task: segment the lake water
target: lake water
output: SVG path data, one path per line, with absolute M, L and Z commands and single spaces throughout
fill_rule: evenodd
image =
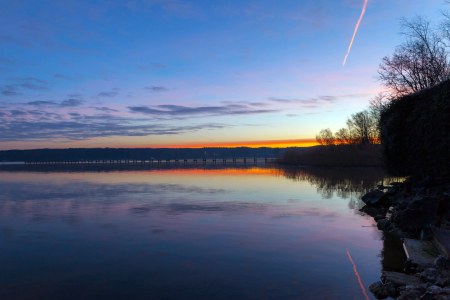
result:
M 212 167 L 86 166 L 33 166 L 7 165 L 0 167 L 0 299 L 301 299 L 375 299 L 367 289 L 368 285 L 378 280 L 382 269 L 398 269 L 403 254 L 397 240 L 387 238 L 375 227 L 373 219 L 357 211 L 363 204 L 359 199 L 364 192 L 387 179 L 380 169 L 286 169 L 262 166 Z

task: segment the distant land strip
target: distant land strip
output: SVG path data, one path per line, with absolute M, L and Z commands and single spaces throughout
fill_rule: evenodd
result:
M 247 147 L 205 147 L 203 148 L 79 148 L 57 149 L 8 150 L 0 151 L 0 161 L 6 162 L 35 161 L 59 161 L 74 160 L 78 161 L 83 160 L 121 160 L 178 159 L 223 158 L 273 158 L 278 157 L 288 149 L 309 149 L 306 147 L 286 147 L 282 148 L 262 147 L 257 148 Z

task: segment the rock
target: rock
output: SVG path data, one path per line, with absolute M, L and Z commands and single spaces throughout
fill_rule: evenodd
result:
M 398 228 L 394 228 L 388 232 L 390 233 L 390 234 L 396 237 L 401 238 L 408 238 L 412 236 L 408 233 L 402 231 L 402 230 Z
M 396 288 L 394 283 L 393 282 L 389 282 L 385 284 L 385 286 L 387 290 L 390 297 L 395 297 L 396 295 Z
M 390 282 L 394 283 L 395 286 L 400 286 L 404 285 L 406 286 L 410 285 L 417 286 L 423 284 L 423 281 L 418 277 L 411 275 L 407 275 L 402 273 L 386 271 L 382 271 L 382 277 L 385 278 L 385 282 Z
M 435 285 L 442 288 L 449 285 L 450 283 L 450 279 L 447 277 L 438 276 L 435 282 Z
M 420 300 L 448 300 L 449 298 L 449 292 L 445 291 L 439 291 L 435 292 L 431 291 L 427 291 L 426 293 L 419 298 L 417 299 Z
M 384 230 L 390 225 L 390 221 L 387 219 L 382 219 L 377 222 L 377 228 L 380 230 Z
M 450 268 L 450 259 L 447 257 L 443 255 L 439 255 L 436 259 L 434 263 L 436 269 L 441 270 L 449 270 Z
M 366 194 L 362 197 L 362 200 L 366 205 L 377 206 L 383 205 L 388 199 L 387 195 L 383 192 L 377 189 L 370 190 L 372 191 Z
M 421 240 L 431 240 L 434 235 L 432 228 L 428 227 L 426 227 L 421 230 L 420 237 Z
M 415 288 L 417 286 L 413 285 L 406 285 L 404 289 L 408 290 L 411 289 Z
M 406 231 L 415 230 L 428 226 L 437 224 L 439 220 L 438 215 L 439 204 L 440 200 L 438 198 L 430 197 L 424 197 L 419 199 L 416 199 L 409 204 L 407 208 L 403 212 L 399 226 L 402 230 Z
M 436 282 L 437 278 L 439 275 L 438 270 L 433 268 L 427 268 L 426 270 L 421 273 L 420 274 L 420 278 L 424 281 L 435 284 L 434 283 Z
M 370 216 L 375 217 L 375 216 L 380 214 L 380 211 L 373 207 L 369 206 L 365 205 L 367 206 L 362 207 L 360 210 L 360 211 L 365 213 Z
M 417 183 L 417 187 L 429 188 L 433 186 L 434 184 L 434 180 L 430 177 L 429 176 L 427 177 L 423 180 Z
M 370 285 L 369 288 L 370 292 L 378 299 L 385 299 L 389 297 L 389 292 L 386 286 L 384 286 L 380 281 Z
M 426 291 L 426 289 L 422 287 L 416 287 L 408 289 L 396 300 L 415 300 L 422 296 Z
M 384 219 L 385 219 L 385 216 L 384 216 L 380 214 L 379 214 L 375 216 L 374 219 L 374 220 L 378 222 L 379 220 Z
M 442 288 L 438 286 L 434 285 L 433 285 L 429 287 L 428 286 L 427 291 L 436 293 L 442 290 Z

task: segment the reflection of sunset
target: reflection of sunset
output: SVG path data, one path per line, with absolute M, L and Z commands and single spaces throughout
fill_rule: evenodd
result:
M 369 300 L 369 298 L 366 293 L 365 289 L 361 281 L 361 279 L 357 271 L 356 266 L 352 259 L 350 254 L 348 250 L 347 252 L 348 256 L 354 268 L 354 271 L 358 279 L 358 281 L 360 285 L 364 295 L 365 295 L 366 299 Z
M 40 249 L 52 249 L 42 253 L 42 263 L 49 264 L 57 254 L 65 269 L 70 270 L 73 259 L 81 271 L 92 272 L 94 280 L 103 280 L 111 274 L 117 278 L 133 278 L 138 271 L 148 283 L 153 278 L 160 278 L 176 287 L 190 288 L 191 284 L 183 286 L 184 278 L 200 273 L 195 287 L 199 290 L 215 284 L 216 280 L 230 280 L 232 289 L 248 290 L 258 298 L 263 298 L 259 284 L 241 285 L 235 282 L 235 274 L 245 269 L 250 282 L 259 282 L 266 287 L 271 284 L 274 273 L 280 279 L 277 299 L 293 297 L 283 293 L 292 289 L 291 280 L 301 278 L 294 291 L 305 300 L 326 285 L 332 295 L 326 299 L 343 299 L 364 297 L 355 285 L 353 268 L 348 268 L 347 247 L 357 250 L 358 258 L 374 266 L 383 242 L 367 233 L 369 229 L 360 227 L 362 217 L 350 207 L 351 201 L 345 197 L 353 195 L 367 186 L 372 186 L 379 180 L 375 170 L 361 170 L 355 173 L 340 169 L 286 168 L 237 164 L 231 168 L 199 164 L 196 169 L 192 164 L 176 166 L 172 164 L 157 166 L 84 166 L 69 168 L 30 168 L 0 172 L 0 225 L 14 226 L 16 233 L 11 233 L 12 239 L 5 241 L 15 247 L 17 240 L 34 232 L 47 232 L 48 238 L 31 237 Z M 360 266 L 362 277 L 357 279 L 364 285 L 379 271 Z M 29 247 L 20 258 L 25 261 L 35 258 L 34 247 Z M 122 270 L 110 264 L 115 261 L 124 261 Z M 91 256 L 100 262 L 93 273 Z M 332 198 L 321 197 L 324 190 L 335 194 Z M 56 278 L 61 275 L 60 270 L 51 269 Z M 16 256 L 15 249 L 11 248 L 6 253 Z M 39 266 L 32 265 L 31 271 L 36 272 Z M 312 271 L 304 277 L 305 267 Z M 10 263 L 11 270 L 16 270 L 16 265 Z M 54 243 L 62 244 L 57 248 L 52 247 Z M 189 260 L 189 268 L 182 267 Z M 2 262 L 12 261 L 7 256 Z M 245 296 L 232 299 L 249 299 Z M 358 185 L 351 189 L 355 181 Z

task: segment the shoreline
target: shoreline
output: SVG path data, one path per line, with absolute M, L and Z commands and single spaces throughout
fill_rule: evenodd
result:
M 450 299 L 450 261 L 449 257 L 450 249 L 450 181 L 446 178 L 436 179 L 428 177 L 418 182 L 413 178 L 408 178 L 402 182 L 392 182 L 387 186 L 380 185 L 363 196 L 362 200 L 366 205 L 359 210 L 374 218 L 378 229 L 394 237 L 400 238 L 407 258 L 404 262 L 404 268 L 403 272 L 382 271 L 381 280 L 370 285 L 368 290 L 378 299 L 387 299 L 410 300 L 419 299 L 424 300 L 428 299 L 432 300 Z

